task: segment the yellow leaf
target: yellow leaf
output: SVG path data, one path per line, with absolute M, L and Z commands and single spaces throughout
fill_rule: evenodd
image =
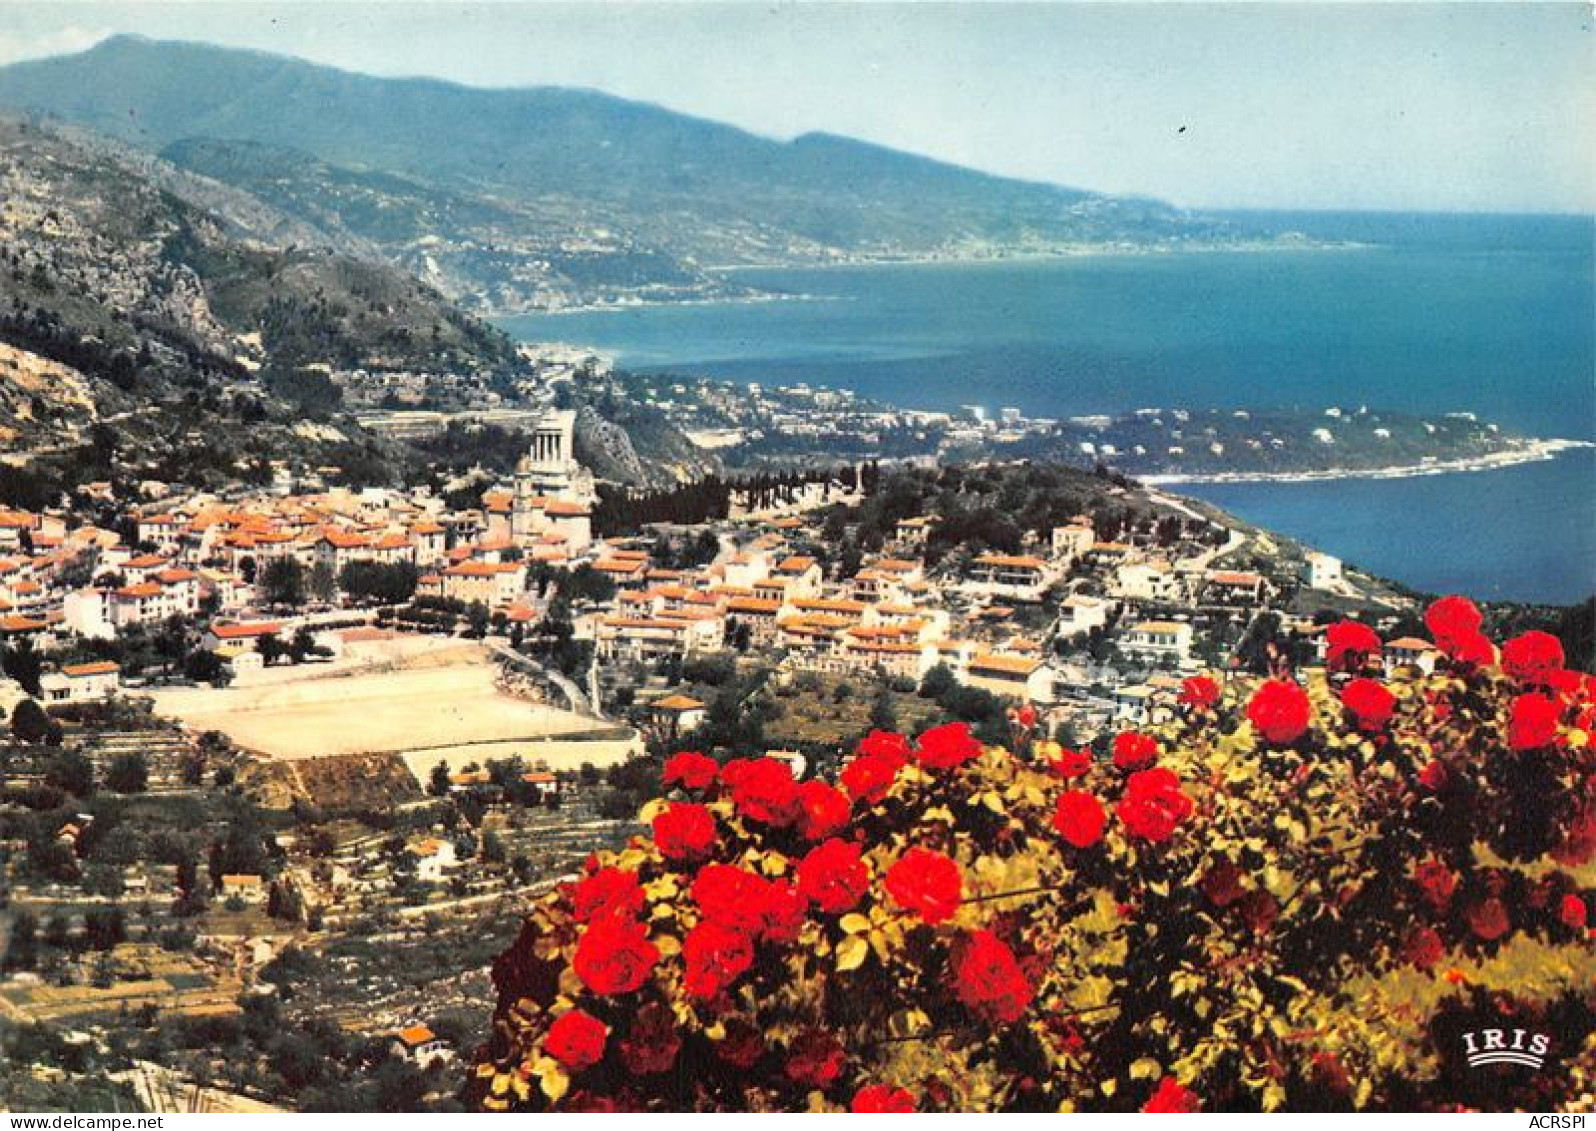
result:
M 1101 1082 L 1100 1089 L 1106 1097 L 1113 1097 L 1117 1090 L 1118 1085 L 1117 1080 L 1112 1077 Z
M 866 939 L 856 934 L 846 936 L 836 947 L 836 970 L 841 971 L 851 971 L 862 965 L 869 953 L 870 948 Z
M 651 902 L 660 902 L 675 898 L 680 893 L 680 888 L 674 876 L 667 874 L 645 885 L 644 891 L 647 897 Z
M 891 951 L 888 936 L 880 929 L 870 930 L 868 937 L 869 943 L 883 963 L 888 961 Z M 862 936 L 850 936 L 850 938 L 859 938 Z
M 766 854 L 761 861 L 761 870 L 766 876 L 779 877 L 785 875 L 788 869 L 788 862 L 786 857 L 778 852 L 771 852 Z
M 867 931 L 870 927 L 870 920 L 865 916 L 856 912 L 852 912 L 843 916 L 839 922 L 841 929 L 847 934 L 854 935 Z
M 557 1102 L 567 1093 L 569 1086 L 569 1078 L 561 1066 L 551 1058 L 545 1058 L 534 1064 L 534 1073 L 538 1076 L 541 1089 L 550 1102 Z
M 1157 1079 L 1162 1075 L 1162 1066 L 1156 1059 L 1149 1057 L 1142 1057 L 1132 1063 L 1129 1070 L 1129 1074 L 1132 1080 Z

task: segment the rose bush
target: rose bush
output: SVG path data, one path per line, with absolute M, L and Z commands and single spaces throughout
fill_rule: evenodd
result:
M 782 762 L 744 757 L 712 771 L 695 757 L 671 763 L 672 793 L 644 809 L 641 835 L 532 907 L 517 941 L 494 965 L 500 1005 L 465 1096 L 489 1110 L 1145 1110 L 1559 1108 L 1587 1104 L 1596 1080 L 1596 974 L 1588 919 L 1596 843 L 1593 680 L 1561 668 L 1561 656 L 1539 638 L 1495 648 L 1468 603 L 1448 598 L 1429 620 L 1450 655 L 1431 676 L 1352 661 L 1290 679 L 1209 681 L 1171 723 L 1092 754 L 1023 740 L 1016 749 L 982 748 L 957 724 L 921 737 L 871 734 L 840 776 L 842 791 L 794 782 Z M 1550 1035 L 1554 1065 L 1470 1069 L 1458 1034 L 1494 1020 Z M 1380 644 L 1357 632 L 1345 653 L 1376 657 Z

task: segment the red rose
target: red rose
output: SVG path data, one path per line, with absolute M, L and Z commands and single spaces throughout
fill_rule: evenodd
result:
M 1390 720 L 1396 705 L 1396 698 L 1384 685 L 1374 679 L 1360 678 L 1352 681 L 1341 692 L 1342 705 L 1353 714 L 1360 730 L 1374 732 L 1382 730 Z
M 886 873 L 885 888 L 897 904 L 917 914 L 924 923 L 933 925 L 946 921 L 956 913 L 962 901 L 962 875 L 956 862 L 944 854 L 920 847 L 912 847 Z
M 884 1084 L 875 1084 L 861 1088 L 854 1096 L 849 1109 L 854 1113 L 911 1113 L 917 1110 L 913 1095 L 904 1089 Z
M 1199 886 L 1207 898 L 1218 908 L 1224 908 L 1242 897 L 1245 893 L 1241 883 L 1242 873 L 1236 864 L 1227 857 L 1217 862 L 1207 870 L 1200 881 Z
M 753 945 L 745 933 L 706 919 L 688 931 L 683 943 L 684 983 L 686 991 L 693 996 L 708 998 L 717 996 L 751 966 L 753 961 Z
M 1497 653 L 1494 645 L 1487 637 L 1480 633 L 1473 633 L 1447 640 L 1443 649 L 1458 667 L 1482 668 L 1492 666 L 1497 660 Z
M 584 922 L 606 915 L 636 916 L 644 907 L 646 900 L 639 879 L 634 872 L 614 867 L 603 867 L 572 886 L 571 893 L 573 916 L 578 922 Z
M 554 1021 L 545 1037 L 544 1046 L 548 1054 L 574 1073 L 598 1063 L 603 1057 L 608 1030 L 604 1023 L 580 1009 L 574 1009 L 563 1014 Z
M 1586 676 L 1582 673 L 1563 667 L 1559 667 L 1545 673 L 1542 679 L 1548 688 L 1562 696 L 1574 697 L 1583 696 L 1587 689 Z M 1504 663 L 1506 654 L 1504 647 Z
M 1474 935 L 1483 941 L 1489 942 L 1499 938 L 1510 929 L 1511 924 L 1504 905 L 1497 898 L 1488 898 L 1469 907 L 1466 913 L 1470 928 Z
M 1558 737 L 1561 708 L 1557 701 L 1537 693 L 1528 693 L 1517 696 L 1512 703 L 1508 732 L 1510 747 L 1515 751 L 1531 750 L 1551 744 Z
M 1036 725 L 1037 713 L 1035 708 L 1031 703 L 1026 703 L 1013 713 L 1013 718 L 1017 725 L 1023 729 L 1028 730 Z
M 1579 867 L 1596 857 L 1596 808 L 1588 807 L 1572 819 L 1564 833 L 1563 840 L 1549 853 L 1557 862 L 1567 867 Z
M 904 763 L 882 754 L 862 754 L 851 760 L 841 773 L 841 785 L 853 799 L 871 806 L 883 800 Z
M 622 1102 L 612 1097 L 599 1095 L 587 1090 L 583 1089 L 571 1092 L 562 1106 L 562 1111 L 576 1113 L 615 1113 L 623 1111 Z
M 1351 1079 L 1349 1073 L 1336 1054 L 1328 1052 L 1316 1052 L 1310 1062 L 1314 1080 L 1321 1086 L 1339 1093 L 1347 1093 L 1351 1087 Z
M 1355 671 L 1361 669 L 1368 658 L 1380 652 L 1382 645 L 1380 637 L 1368 626 L 1356 621 L 1344 620 L 1327 628 L 1326 666 L 1332 671 Z
M 798 831 L 804 839 L 815 841 L 822 840 L 836 833 L 846 826 L 851 815 L 851 806 L 848 796 L 827 783 L 816 781 L 803 783 L 798 792 Z
M 731 784 L 733 801 L 740 813 L 747 818 L 771 825 L 782 826 L 790 824 L 796 815 L 799 797 L 799 788 L 787 763 L 766 757 L 750 761 L 740 768 L 734 778 L 722 776 Z
M 1248 719 L 1266 741 L 1276 745 L 1287 745 L 1294 742 L 1304 734 L 1308 727 L 1311 710 L 1306 693 L 1294 683 L 1283 680 L 1269 680 L 1260 686 L 1251 698 L 1247 710 Z
M 1116 815 L 1130 836 L 1156 843 L 1167 841 L 1181 822 L 1191 815 L 1195 803 L 1181 790 L 1179 778 L 1165 767 L 1155 767 L 1130 775 L 1122 800 L 1116 805 Z
M 632 1074 L 642 1076 L 666 1072 L 672 1068 L 681 1046 L 681 1039 L 673 1016 L 669 1008 L 657 1002 L 651 1002 L 638 1011 L 627 1037 L 621 1044 L 620 1049 L 623 1062 Z
M 725 1023 L 725 1037 L 716 1044 L 715 1049 L 718 1057 L 737 1068 L 750 1069 L 764 1053 L 765 1045 L 763 1031 L 741 1018 L 735 1017 Z
M 1157 760 L 1159 753 L 1158 743 L 1150 737 L 1136 732 L 1124 732 L 1115 737 L 1113 748 L 1113 765 L 1122 770 L 1139 770 L 1151 765 Z
M 1198 709 L 1208 709 L 1218 704 L 1221 693 L 1220 688 L 1216 681 L 1207 677 L 1194 677 L 1183 680 L 1178 703 Z
M 921 765 L 929 769 L 953 769 L 979 756 L 982 748 L 965 723 L 950 723 L 932 729 L 919 736 L 914 755 Z
M 1542 631 L 1530 631 L 1504 643 L 1501 656 L 1503 668 L 1515 679 L 1525 684 L 1542 684 L 1550 682 L 1554 674 L 1561 671 L 1565 662 L 1564 648 L 1558 638 Z
M 1415 930 L 1408 938 L 1404 945 L 1403 956 L 1407 962 L 1419 969 L 1428 970 L 1440 961 L 1444 953 L 1444 945 L 1438 933 L 1429 927 L 1423 927 Z
M 1559 908 L 1559 920 L 1565 925 L 1576 930 L 1584 930 L 1588 921 L 1587 906 L 1582 898 L 1574 894 L 1567 894 L 1562 899 Z
M 1140 1110 L 1144 1113 L 1196 1113 L 1201 1111 L 1200 1101 L 1194 1092 L 1186 1088 L 1173 1078 L 1165 1076 L 1160 1082 L 1155 1090 Z
M 807 1087 L 825 1089 L 838 1077 L 846 1061 L 846 1052 L 833 1034 L 827 1031 L 816 1029 L 809 1029 L 799 1036 L 788 1049 L 788 1056 L 784 1072 L 794 1082 Z
M 685 789 L 696 792 L 708 789 L 717 779 L 719 767 L 713 759 L 695 751 L 679 752 L 666 762 L 663 774 L 664 785 L 679 784 Z
M 635 920 L 606 916 L 587 927 L 578 944 L 572 963 L 574 971 L 587 988 L 600 995 L 622 994 L 634 991 L 642 985 L 659 959 L 659 952 L 649 939 L 646 928 Z
M 694 860 L 709 855 L 716 842 L 716 826 L 713 814 L 704 805 L 688 803 L 671 803 L 654 818 L 652 825 L 656 844 L 663 856 L 675 860 Z
M 1278 903 L 1269 892 L 1262 890 L 1254 890 L 1245 894 L 1237 905 L 1243 921 L 1254 934 L 1261 935 L 1267 934 L 1277 920 L 1280 908 Z
M 1068 781 L 1085 775 L 1094 766 L 1094 760 L 1089 750 L 1077 750 L 1063 749 L 1059 758 L 1049 758 L 1050 768 L 1061 777 Z
M 809 902 L 790 880 L 782 879 L 770 883 L 767 889 L 762 914 L 761 939 L 777 943 L 789 943 L 795 941 L 807 916 Z
M 1414 881 L 1428 902 L 1436 912 L 1445 912 L 1458 886 L 1458 877 L 1440 860 L 1431 859 L 1422 862 L 1415 868 Z
M 909 740 L 903 735 L 891 732 L 876 730 L 868 734 L 856 747 L 856 754 L 863 757 L 881 757 L 900 766 L 907 764 L 913 754 Z
M 763 930 L 769 883 L 764 877 L 740 867 L 721 864 L 707 864 L 700 871 L 690 887 L 690 895 L 701 911 L 704 919 L 752 935 Z
M 848 911 L 856 905 L 869 885 L 869 871 L 861 856 L 861 850 L 857 845 L 832 838 L 824 842 L 809 852 L 800 863 L 797 870 L 799 891 L 828 914 Z
M 966 1007 L 989 1023 L 1005 1024 L 1015 1022 L 1025 1013 L 1034 993 L 1010 948 L 991 931 L 981 930 L 969 935 L 958 949 L 953 972 L 957 996 Z
M 1452 595 L 1440 599 L 1430 606 L 1425 615 L 1425 621 L 1437 644 L 1449 652 L 1448 644 L 1462 638 L 1478 634 L 1483 622 L 1483 617 L 1478 608 L 1470 601 L 1462 596 Z
M 1096 797 L 1086 791 L 1074 790 L 1066 792 L 1060 796 L 1053 819 L 1053 826 L 1067 842 L 1077 848 L 1085 849 L 1095 845 L 1101 840 L 1107 820 L 1107 813 Z
M 1420 782 L 1431 792 L 1439 792 L 1445 789 L 1450 779 L 1450 775 L 1445 763 L 1438 761 L 1433 761 L 1426 764 L 1420 772 L 1419 777 Z

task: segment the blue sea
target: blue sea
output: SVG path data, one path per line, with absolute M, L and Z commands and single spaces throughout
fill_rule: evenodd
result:
M 1468 411 L 1529 435 L 1596 441 L 1596 245 L 1591 218 L 1348 214 L 1236 214 L 1238 220 L 1361 245 L 1343 250 L 1088 257 L 972 264 L 927 264 L 740 271 L 739 280 L 792 297 L 783 301 L 646 308 L 508 318 L 503 325 L 520 338 L 581 343 L 605 350 L 630 369 L 705 374 L 743 382 L 828 384 L 910 407 L 1015 406 L 1032 415 L 1064 416 L 1152 407 L 1375 407 L 1427 414 Z M 1585 448 L 1542 463 L 1494 471 L 1397 480 L 1183 486 L 1179 488 L 1416 588 L 1531 601 L 1570 602 L 1596 593 L 1596 454 Z

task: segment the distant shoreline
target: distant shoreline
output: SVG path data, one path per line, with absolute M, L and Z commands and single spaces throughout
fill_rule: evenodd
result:
M 747 272 L 829 270 L 841 268 L 985 266 L 1072 261 L 1095 258 L 1122 259 L 1203 255 L 1262 254 L 1379 250 L 1383 245 L 1350 241 L 1329 242 L 1304 239 L 1202 244 L 1187 246 L 1088 244 L 1045 251 L 1030 251 L 989 254 L 938 254 L 896 257 L 860 257 L 796 263 L 784 262 L 705 265 L 702 270 L 710 275 L 733 276 Z M 834 301 L 836 296 L 757 290 L 751 294 L 672 299 L 645 299 L 573 304 L 556 308 L 509 311 L 479 311 L 479 316 L 495 322 L 512 318 L 595 314 L 659 308 L 755 304 L 792 301 Z
M 1530 440 L 1516 448 L 1483 456 L 1434 461 L 1415 465 L 1402 465 L 1362 469 L 1336 469 L 1271 472 L 1232 472 L 1135 475 L 1131 476 L 1146 485 L 1280 483 L 1299 483 L 1370 479 L 1399 479 L 1448 474 L 1489 471 L 1525 464 L 1552 460 L 1565 451 L 1596 447 L 1593 442 L 1561 439 Z
M 705 271 L 731 275 L 753 271 L 822 270 L 851 267 L 1000 265 L 1010 263 L 1062 262 L 1091 258 L 1150 258 L 1192 255 L 1266 254 L 1304 252 L 1364 251 L 1381 249 L 1384 245 L 1352 241 L 1320 241 L 1305 238 L 1301 240 L 1283 239 L 1165 245 L 1082 244 L 1048 250 L 1006 252 L 991 254 L 933 254 L 896 257 L 888 256 L 865 256 L 804 263 L 757 263 L 705 266 Z

